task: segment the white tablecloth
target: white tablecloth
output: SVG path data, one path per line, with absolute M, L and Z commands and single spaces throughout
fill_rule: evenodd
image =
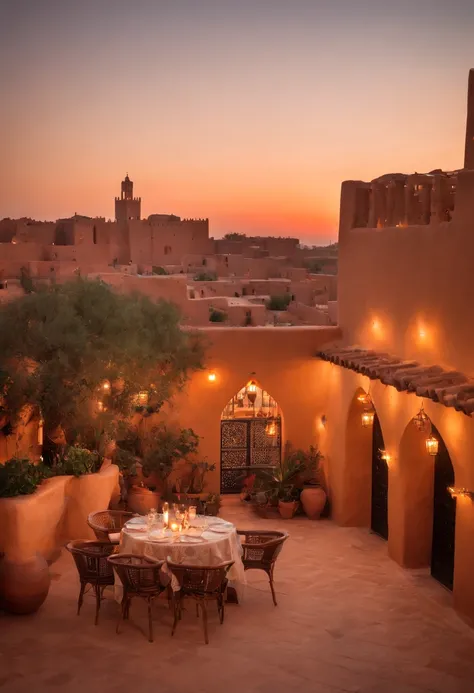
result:
M 243 587 L 246 581 L 244 568 L 241 557 L 243 552 L 239 538 L 234 525 L 216 517 L 197 516 L 192 524 L 199 525 L 208 524 L 208 528 L 201 534 L 202 543 L 185 543 L 169 537 L 167 541 L 154 541 L 148 533 L 135 531 L 131 528 L 124 527 L 121 536 L 119 552 L 146 556 L 166 561 L 168 559 L 176 563 L 186 563 L 192 565 L 213 566 L 229 561 L 235 561 L 228 574 L 229 581 L 236 590 L 240 600 L 243 596 Z M 160 536 L 159 522 L 158 526 L 154 528 L 153 533 Z M 175 579 L 172 583 L 173 589 L 180 589 Z

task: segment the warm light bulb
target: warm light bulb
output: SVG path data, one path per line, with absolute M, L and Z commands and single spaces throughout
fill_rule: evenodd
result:
M 102 385 L 102 389 L 106 392 L 110 391 L 111 387 L 110 382 L 106 380 L 107 381 L 104 381 Z
M 210 371 L 212 372 L 209 372 L 207 377 L 209 382 L 215 382 L 216 380 L 216 374 L 214 371 Z

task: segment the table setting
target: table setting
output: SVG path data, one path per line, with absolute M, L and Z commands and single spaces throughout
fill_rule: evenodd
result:
M 165 502 L 162 514 L 153 510 L 146 516 L 134 516 L 124 526 L 120 538 L 119 553 L 142 555 L 161 560 L 198 566 L 216 566 L 227 561 L 235 561 L 228 574 L 229 582 L 236 591 L 239 599 L 243 597 L 243 587 L 246 581 L 244 567 L 242 561 L 242 548 L 234 524 L 214 516 L 198 515 L 196 508 L 174 505 L 171 509 Z M 176 591 L 180 587 L 168 570 L 165 563 L 162 571 L 171 578 L 172 589 Z

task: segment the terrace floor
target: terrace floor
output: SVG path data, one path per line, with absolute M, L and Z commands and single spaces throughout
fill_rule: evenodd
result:
M 387 557 L 385 542 L 361 529 L 337 527 L 329 521 L 312 522 L 303 517 L 288 521 L 259 519 L 235 501 L 225 506 L 221 514 L 241 527 L 286 528 L 291 534 L 278 561 L 275 575 L 279 606 L 274 608 L 264 573 L 249 572 L 245 601 L 240 605 L 228 605 L 224 625 L 220 626 L 211 608 L 209 646 L 204 644 L 200 622 L 196 618 L 193 605 L 186 611 L 174 637 L 170 637 L 171 615 L 165 600 L 156 607 L 154 644 L 146 641 L 146 614 L 140 603 L 132 605 L 130 622 L 125 624 L 120 635 L 115 634 L 118 606 L 111 597 L 103 604 L 99 626 L 93 626 L 94 602 L 86 597 L 80 617 L 75 616 L 78 582 L 71 556 L 65 552 L 51 568 L 53 578 L 49 597 L 36 615 L 22 617 L 0 616 L 0 690 L 15 693 L 54 691 L 68 692 L 139 693 L 215 693 L 272 693 L 300 691 L 315 693 L 468 693 L 474 690 L 474 632 L 457 617 L 451 607 L 451 595 L 425 573 L 404 571 Z

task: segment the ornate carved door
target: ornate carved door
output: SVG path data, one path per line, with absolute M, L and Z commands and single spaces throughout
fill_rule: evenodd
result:
M 384 450 L 384 442 L 379 420 L 375 414 L 373 425 L 372 458 L 371 525 L 371 530 L 387 541 L 388 537 L 388 467 L 386 461 L 381 458 L 380 450 Z
M 275 418 L 270 420 L 275 423 L 276 435 L 269 437 L 265 431 L 269 422 L 268 418 L 234 419 L 221 421 L 221 493 L 239 493 L 242 488 L 244 479 L 256 469 L 274 466 L 280 461 L 281 451 L 281 418 Z
M 456 499 L 451 497 L 447 487 L 454 486 L 454 471 L 448 451 L 440 435 L 433 426 L 433 432 L 438 439 L 439 443 L 438 453 L 435 458 L 434 471 L 433 533 L 432 542 L 431 575 L 451 591 L 453 587 L 455 538 Z

